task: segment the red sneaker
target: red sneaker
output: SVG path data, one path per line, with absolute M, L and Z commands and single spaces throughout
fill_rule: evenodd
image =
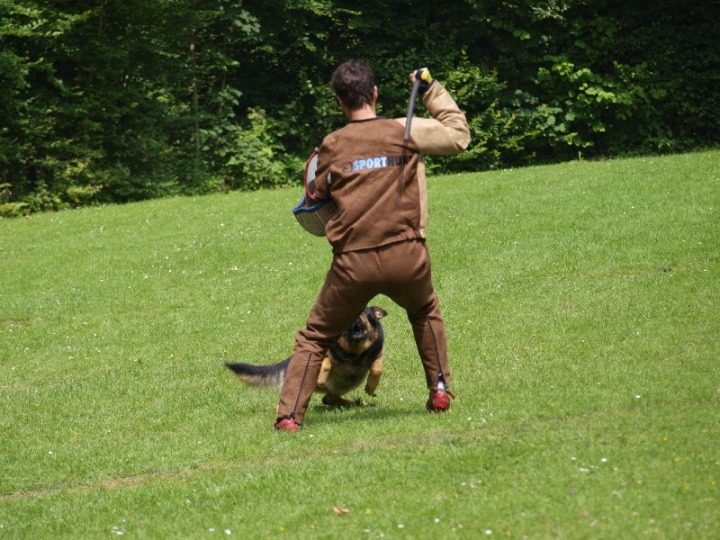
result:
M 430 396 L 426 404 L 426 409 L 431 412 L 444 412 L 449 410 L 450 406 L 451 397 L 455 398 L 449 393 L 443 390 L 440 390 L 435 392 L 431 392 Z
M 278 431 L 296 432 L 300 430 L 300 427 L 293 418 L 286 418 L 275 422 L 274 429 Z

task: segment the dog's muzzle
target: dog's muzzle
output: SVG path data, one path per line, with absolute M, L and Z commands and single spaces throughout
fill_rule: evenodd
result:
M 368 332 L 365 324 L 363 320 L 360 318 L 355 321 L 355 323 L 346 331 L 346 336 L 353 341 L 361 341 L 367 338 Z

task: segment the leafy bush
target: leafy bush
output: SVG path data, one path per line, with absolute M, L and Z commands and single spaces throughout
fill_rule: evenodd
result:
M 680 151 L 720 144 L 720 50 L 720 2 L 698 2 L 687 6 L 680 2 L 630 3 L 613 0 L 547 1 L 529 0 L 464 0 L 460 2 L 414 1 L 412 9 L 402 0 L 368 0 L 360 6 L 353 2 L 258 0 L 216 0 L 212 7 L 199 0 L 105 0 L 96 3 L 0 0 L 0 182 L 11 185 L 12 200 L 3 201 L 5 215 L 111 202 L 117 203 L 178 194 L 198 194 L 224 189 L 256 189 L 300 182 L 303 161 L 325 134 L 345 122 L 326 83 L 337 64 L 352 57 L 363 57 L 373 66 L 381 88 L 380 115 L 403 116 L 409 93 L 406 73 L 425 64 L 446 83 L 469 119 L 472 146 L 458 158 L 429 158 L 430 171 L 479 170 L 589 157 Z
M 222 123 L 211 128 L 201 130 L 203 153 L 211 156 L 211 166 L 223 180 L 223 185 L 229 189 L 241 189 L 248 190 L 285 185 L 293 182 L 293 169 L 300 169 L 299 161 L 285 154 L 283 145 L 279 141 L 278 124 L 267 117 L 266 112 L 262 109 L 249 109 L 246 128 L 236 122 L 233 113 L 229 113 Z

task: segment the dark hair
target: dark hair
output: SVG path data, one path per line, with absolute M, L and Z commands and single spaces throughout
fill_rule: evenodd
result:
M 340 65 L 333 74 L 331 80 L 331 86 L 338 97 L 342 100 L 343 104 L 351 110 L 356 110 L 367 104 L 371 104 L 373 100 L 375 83 L 372 70 L 368 64 L 361 60 L 351 60 Z

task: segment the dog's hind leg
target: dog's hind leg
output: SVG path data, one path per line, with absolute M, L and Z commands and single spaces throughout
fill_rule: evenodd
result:
M 379 383 L 383 370 L 383 365 L 382 356 L 379 356 L 373 363 L 370 368 L 370 369 L 365 388 L 365 391 L 368 395 L 375 396 L 375 391 Z
M 341 396 L 334 394 L 326 393 L 322 399 L 322 403 L 329 406 L 338 406 L 345 407 L 360 406 L 364 406 L 365 404 L 362 399 L 358 399 L 353 401 L 345 399 Z

